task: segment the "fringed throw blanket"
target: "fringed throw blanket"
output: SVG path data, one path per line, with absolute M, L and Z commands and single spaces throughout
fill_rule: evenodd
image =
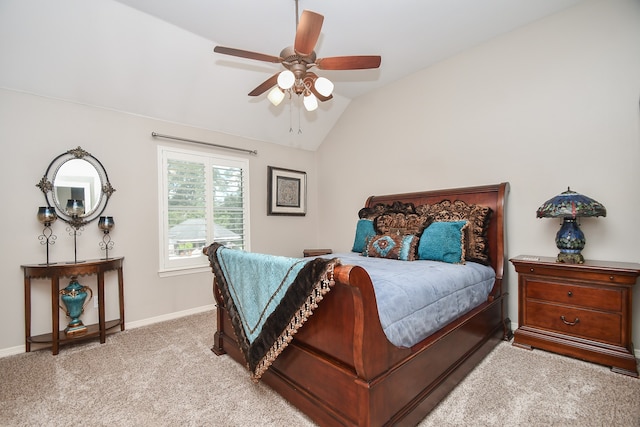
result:
M 227 248 L 214 242 L 206 251 L 219 289 L 253 379 L 257 381 L 290 342 L 297 331 L 312 314 L 318 303 L 333 285 L 333 267 L 339 263 L 338 259 L 300 259 L 253 253 Z

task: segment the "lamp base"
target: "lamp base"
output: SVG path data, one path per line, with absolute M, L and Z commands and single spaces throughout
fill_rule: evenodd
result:
M 575 218 L 569 218 L 565 217 L 560 229 L 556 235 L 556 246 L 560 251 L 557 258 L 557 262 L 571 264 L 584 264 L 584 259 L 581 254 L 581 250 L 584 249 L 586 241 L 584 234 L 581 230 Z
M 557 259 L 556 261 L 560 263 L 575 264 L 583 264 L 584 262 L 584 258 L 581 253 L 562 253 L 562 252 L 558 254 Z

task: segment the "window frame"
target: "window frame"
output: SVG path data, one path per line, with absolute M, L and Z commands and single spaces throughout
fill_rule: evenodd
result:
M 159 274 L 163 276 L 209 271 L 209 262 L 205 256 L 181 259 L 170 259 L 169 248 L 169 201 L 167 196 L 168 192 L 168 160 L 173 159 L 205 164 L 205 212 L 207 227 L 207 244 L 211 244 L 214 240 L 213 175 L 212 170 L 213 166 L 237 167 L 242 169 L 243 217 L 243 235 L 244 249 L 250 251 L 249 160 L 245 158 L 221 154 L 209 151 L 180 148 L 169 146 L 159 145 L 157 150 L 158 156 L 158 164 L 159 244 Z

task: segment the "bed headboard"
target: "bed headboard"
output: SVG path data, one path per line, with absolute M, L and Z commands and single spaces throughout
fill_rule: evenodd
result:
M 364 207 L 372 207 L 378 203 L 391 204 L 395 201 L 400 201 L 406 203 L 412 203 L 416 206 L 424 204 L 433 204 L 445 200 L 455 201 L 460 200 L 470 204 L 475 204 L 490 207 L 493 212 L 490 218 L 487 234 L 490 262 L 496 273 L 497 278 L 502 279 L 504 269 L 505 257 L 505 202 L 509 187 L 508 181 L 499 184 L 428 191 L 377 196 L 369 196 Z

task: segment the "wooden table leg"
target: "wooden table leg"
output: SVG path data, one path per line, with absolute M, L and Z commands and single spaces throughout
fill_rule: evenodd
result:
M 54 275 L 51 279 L 51 299 L 52 307 L 51 305 L 52 313 L 52 354 L 56 356 L 59 352 L 59 304 L 58 300 L 59 296 L 59 277 Z
M 30 353 L 31 349 L 30 343 L 31 331 L 31 279 L 25 275 L 24 282 L 24 294 L 25 302 L 24 300 L 25 308 L 25 351 Z
M 121 266 L 117 271 L 118 275 L 119 297 L 120 322 L 120 327 L 121 331 L 125 331 L 125 317 L 124 304 L 123 281 L 123 270 Z
M 98 285 L 98 299 L 99 321 L 100 343 L 105 343 L 106 339 L 105 319 L 104 284 L 104 272 L 100 271 L 97 275 Z

